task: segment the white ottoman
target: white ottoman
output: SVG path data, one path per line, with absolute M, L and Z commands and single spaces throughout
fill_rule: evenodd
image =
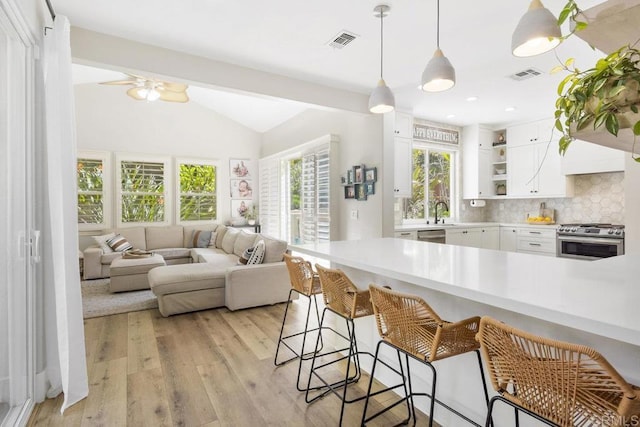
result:
M 118 258 L 112 261 L 110 268 L 110 276 L 111 276 L 109 288 L 110 292 L 118 292 L 145 289 L 150 289 L 147 274 L 150 270 L 156 267 L 165 266 L 166 264 L 164 259 L 161 255 L 153 254 L 152 256 L 141 258 Z

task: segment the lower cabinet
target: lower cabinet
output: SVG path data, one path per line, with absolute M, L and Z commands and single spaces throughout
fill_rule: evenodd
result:
M 528 253 L 541 255 L 556 256 L 556 233 L 555 228 L 544 229 L 540 228 L 524 227 L 500 226 L 500 250 L 506 251 Z
M 413 230 L 415 231 L 395 231 L 394 233 L 394 237 L 396 238 L 412 240 L 417 240 L 417 231 Z
M 500 234 L 499 249 L 503 251 L 509 251 L 513 252 L 517 251 L 517 234 L 518 228 L 513 227 L 500 226 Z
M 499 226 L 493 227 L 485 227 L 463 228 L 456 227 L 446 229 L 446 243 L 454 245 L 490 249 L 499 249 L 499 245 L 500 241 L 499 236 Z

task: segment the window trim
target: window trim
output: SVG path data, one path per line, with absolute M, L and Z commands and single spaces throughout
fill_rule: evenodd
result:
M 446 219 L 451 222 L 459 221 L 460 215 L 459 209 L 460 201 L 461 191 L 460 184 L 460 147 L 456 146 L 418 141 L 414 140 L 411 148 L 413 152 L 416 149 L 422 150 L 444 152 L 448 152 L 452 154 L 451 161 L 451 178 L 453 182 L 451 189 L 450 204 L 449 208 L 450 216 Z M 424 218 L 403 219 L 402 224 L 423 224 L 428 220 L 434 219 L 428 215 Z M 429 193 L 425 191 L 425 196 Z
M 104 151 L 82 150 L 78 150 L 76 158 L 76 167 L 78 159 L 84 158 L 91 160 L 98 160 L 102 161 L 103 168 L 102 173 L 102 177 L 103 223 L 82 223 L 78 222 L 78 231 L 96 231 L 111 228 L 113 223 L 113 192 L 112 161 L 111 152 Z M 80 193 L 76 186 L 76 203 L 77 205 L 77 195 Z M 77 170 L 76 172 L 76 185 L 77 187 Z
M 174 178 L 174 207 L 175 224 L 180 225 L 195 225 L 213 221 L 217 221 L 220 216 L 220 161 L 213 159 L 176 157 L 173 164 L 174 168 L 173 174 Z M 215 190 L 216 202 L 216 218 L 211 220 L 200 220 L 182 221 L 180 218 L 180 197 L 182 193 L 180 191 L 180 166 L 181 164 L 214 166 L 216 174 Z
M 173 186 L 173 178 L 171 156 L 165 156 L 134 153 L 117 152 L 115 155 L 115 192 L 116 198 L 115 209 L 116 224 L 117 228 L 122 228 L 140 226 L 158 226 L 169 225 L 173 223 L 173 199 L 170 193 Z M 155 222 L 122 222 L 122 207 L 121 164 L 123 161 L 142 162 L 155 162 L 164 164 L 164 195 L 165 206 L 164 210 L 165 214 L 163 221 Z

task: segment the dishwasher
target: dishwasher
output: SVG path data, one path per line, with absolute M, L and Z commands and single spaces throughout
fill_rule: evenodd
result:
M 444 229 L 431 229 L 427 230 L 417 230 L 417 240 L 422 241 L 436 243 L 446 243 L 446 234 Z

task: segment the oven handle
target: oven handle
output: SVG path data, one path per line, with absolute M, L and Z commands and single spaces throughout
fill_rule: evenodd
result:
M 561 241 L 571 241 L 579 243 L 585 243 L 608 244 L 613 244 L 618 245 L 622 244 L 623 239 L 611 238 L 593 238 L 578 236 L 572 236 L 558 235 L 557 239 Z

